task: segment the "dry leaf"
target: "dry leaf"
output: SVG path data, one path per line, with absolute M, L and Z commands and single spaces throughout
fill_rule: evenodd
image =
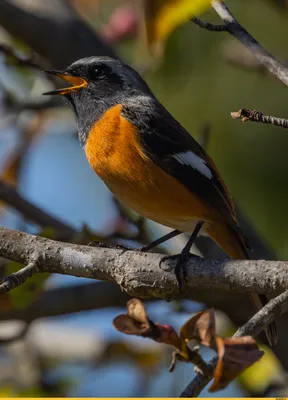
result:
M 141 336 L 150 338 L 160 343 L 164 343 L 166 344 L 175 346 L 177 349 L 181 349 L 181 341 L 178 335 L 174 329 L 169 325 L 156 324 L 149 319 L 147 315 L 146 310 L 143 304 L 140 300 L 136 299 L 131 299 L 127 304 L 128 315 L 119 315 L 114 319 L 113 324 L 117 330 L 123 333 L 128 334 Z
M 165 43 L 168 37 L 176 27 L 187 21 L 192 17 L 200 14 L 210 7 L 211 0 L 144 0 L 145 22 L 147 41 L 149 47 L 155 55 L 161 55 L 164 43 Z
M 149 321 L 147 315 L 146 310 L 143 304 L 140 300 L 136 299 L 131 299 L 133 300 L 128 301 L 127 306 L 128 311 L 128 315 L 135 320 L 141 323 L 149 325 Z
M 224 339 L 217 337 L 216 340 L 218 356 L 219 358 L 217 366 L 214 373 L 214 382 L 208 391 L 213 392 L 224 388 L 233 380 L 245 370 L 263 357 L 264 352 L 260 351 L 254 339 L 248 335 L 244 337 L 234 338 L 228 338 Z
M 144 323 L 139 322 L 136 320 L 127 315 L 121 315 L 117 316 L 113 321 L 113 324 L 116 329 L 121 332 L 127 334 L 132 335 L 143 336 L 147 336 L 150 330 L 150 325 L 148 325 Z
M 188 342 L 192 340 L 196 340 L 199 344 L 216 349 L 215 334 L 215 317 L 213 308 L 202 312 L 200 312 L 195 315 L 190 319 L 181 327 L 180 332 L 180 338 L 186 342 Z
M 116 329 L 121 332 L 127 334 L 148 337 L 154 340 L 158 340 L 161 334 L 157 326 L 153 322 L 148 319 L 147 314 L 145 308 L 143 304 L 140 300 L 136 299 L 131 299 L 127 304 L 127 308 L 128 312 L 127 315 L 119 315 L 113 320 L 113 324 Z
M 158 342 L 174 346 L 176 350 L 172 355 L 172 362 L 169 370 L 173 372 L 176 360 L 192 363 L 198 367 L 204 374 L 212 374 L 210 370 L 198 352 L 189 348 L 187 344 L 192 340 L 207 347 L 213 348 L 218 353 L 218 363 L 214 373 L 214 380 L 213 384 L 209 390 L 213 392 L 224 388 L 239 375 L 262 357 L 263 352 L 259 350 L 255 340 L 250 336 L 235 338 L 229 338 L 223 339 L 215 336 L 215 319 L 214 310 L 210 309 L 196 314 L 180 328 L 180 337 L 171 325 L 155 323 L 148 318 L 144 305 L 140 300 L 132 299 L 127 303 L 128 315 L 120 315 L 114 319 L 114 326 L 121 332 L 150 338 Z

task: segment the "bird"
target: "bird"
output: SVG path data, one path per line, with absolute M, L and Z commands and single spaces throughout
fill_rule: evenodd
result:
M 175 272 L 179 286 L 185 277 L 184 260 L 189 256 L 191 247 L 198 234 L 209 236 L 213 240 L 233 259 L 249 259 L 249 243 L 240 229 L 232 199 L 226 186 L 214 162 L 202 147 L 159 101 L 137 71 L 120 60 L 102 56 L 92 56 L 75 61 L 64 70 L 51 70 L 45 71 L 70 83 L 67 87 L 43 93 L 47 95 L 63 95 L 72 107 L 77 120 L 79 141 L 85 152 L 89 164 L 118 200 L 142 216 L 173 229 L 166 235 L 143 247 L 141 251 L 147 251 L 169 239 L 184 232 L 192 234 L 177 259 Z M 277 343 L 277 332 L 275 322 L 266 327 L 266 336 L 271 346 Z M 264 294 L 250 293 L 257 310 L 262 308 L 268 302 Z

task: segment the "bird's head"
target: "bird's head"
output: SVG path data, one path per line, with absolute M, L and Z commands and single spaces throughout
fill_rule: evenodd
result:
M 147 85 L 136 71 L 127 65 L 115 59 L 107 57 L 91 57 L 78 60 L 72 64 L 63 71 L 51 70 L 45 72 L 55 75 L 70 83 L 68 87 L 51 91 L 43 94 L 48 95 L 63 95 L 73 102 L 82 101 L 84 98 L 94 100 L 112 100 L 117 102 L 117 99 L 121 100 L 126 96 L 132 95 L 137 92 L 142 94 L 151 93 Z

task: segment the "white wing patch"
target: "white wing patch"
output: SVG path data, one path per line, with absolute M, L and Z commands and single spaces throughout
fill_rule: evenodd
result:
M 186 165 L 191 167 L 198 171 L 203 175 L 209 179 L 212 179 L 213 175 L 211 170 L 204 159 L 200 157 L 193 152 L 191 151 L 186 151 L 188 152 L 179 153 L 172 156 L 174 158 L 183 165 Z

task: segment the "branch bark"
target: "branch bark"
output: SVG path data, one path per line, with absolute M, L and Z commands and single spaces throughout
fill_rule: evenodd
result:
M 231 115 L 233 119 L 239 119 L 243 122 L 248 122 L 248 121 L 274 125 L 275 126 L 277 126 L 288 129 L 288 121 L 287 119 L 264 115 L 261 111 L 243 108 L 236 112 L 231 112 Z
M 105 247 L 93 247 L 69 244 L 55 241 L 2 227 L 0 231 L 0 256 L 28 265 L 34 261 L 37 265 L 36 272 L 49 272 L 88 278 L 112 281 L 116 283 L 131 296 L 143 298 L 161 298 L 166 299 L 179 294 L 177 283 L 174 273 L 175 260 L 167 260 L 160 265 L 162 255 L 154 253 L 141 253 L 136 251 Z M 187 263 L 187 291 L 196 288 L 226 290 L 238 292 L 254 292 L 275 295 L 288 289 L 288 262 L 280 261 L 248 260 L 238 261 L 240 260 L 225 261 L 207 260 L 191 256 Z M 7 291 L 7 286 L 4 282 L 0 287 L 1 292 Z

